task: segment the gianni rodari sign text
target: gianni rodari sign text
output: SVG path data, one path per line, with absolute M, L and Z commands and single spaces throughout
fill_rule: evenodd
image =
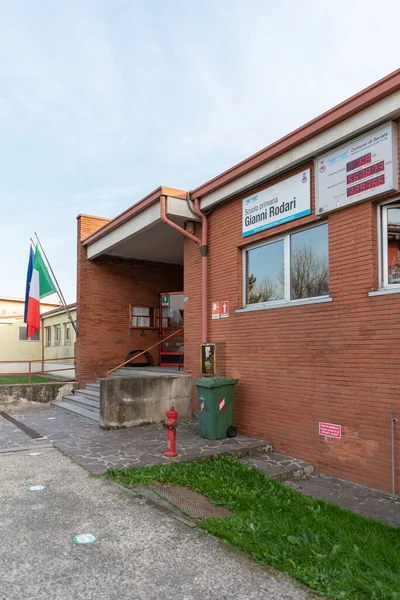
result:
M 242 235 L 245 237 L 258 232 L 296 219 L 311 213 L 310 179 L 310 170 L 308 169 L 261 191 L 243 200 L 242 207 Z

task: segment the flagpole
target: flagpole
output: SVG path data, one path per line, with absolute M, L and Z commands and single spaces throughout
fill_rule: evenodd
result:
M 56 278 L 52 268 L 45 252 L 38 236 L 36 232 L 34 232 L 41 251 L 42 252 L 51 273 L 55 284 L 56 284 L 56 290 L 62 305 L 64 308 L 70 321 L 75 333 L 77 333 L 77 328 L 75 323 L 67 306 L 65 299 L 58 282 L 57 278 Z

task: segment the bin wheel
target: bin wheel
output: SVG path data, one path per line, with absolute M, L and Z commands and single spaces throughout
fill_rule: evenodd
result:
M 227 430 L 227 437 L 230 438 L 236 437 L 237 433 L 237 428 L 233 426 L 229 426 Z

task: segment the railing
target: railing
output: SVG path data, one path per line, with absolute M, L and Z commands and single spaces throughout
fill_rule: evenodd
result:
M 171 338 L 179 333 L 183 332 L 183 328 L 181 328 L 170 335 L 164 338 L 155 344 L 144 350 L 132 357 L 128 360 L 122 363 L 118 366 L 112 369 L 106 373 L 106 378 L 109 378 L 110 374 L 121 368 L 127 364 L 128 364 L 137 358 L 143 355 L 150 350 L 163 343 L 167 340 Z
M 75 370 L 75 364 L 59 368 L 44 370 L 44 364 L 50 362 L 65 360 L 65 363 L 60 364 L 70 364 L 66 361 L 75 361 L 75 357 L 65 357 L 65 359 L 61 358 L 36 359 L 34 360 L 16 360 L 0 361 L 0 380 L 2 376 L 8 377 L 25 375 L 23 376 L 28 376 L 28 383 L 31 383 L 32 377 L 33 375 L 37 376 L 49 376 L 53 379 L 52 374 L 63 371 Z M 4 371 L 1 367 L 4 364 L 13 364 L 17 365 L 22 364 L 27 366 L 24 371 Z M 37 370 L 32 368 L 33 363 L 40 363 L 42 367 Z M 62 377 L 60 381 L 67 382 L 75 381 L 75 377 L 69 379 Z M 53 380 L 57 382 L 57 379 Z

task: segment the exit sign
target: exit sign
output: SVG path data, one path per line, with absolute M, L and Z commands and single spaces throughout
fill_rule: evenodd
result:
M 170 298 L 169 295 L 162 295 L 162 306 L 169 306 L 169 302 Z

